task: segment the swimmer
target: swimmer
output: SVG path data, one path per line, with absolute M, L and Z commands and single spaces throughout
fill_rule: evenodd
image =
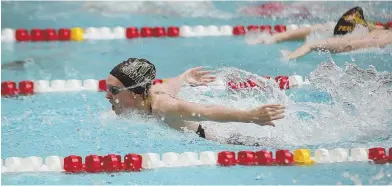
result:
M 319 33 L 324 33 L 332 37 L 340 37 L 350 33 L 356 28 L 360 26 L 366 27 L 370 32 L 377 30 L 384 30 L 387 26 L 383 26 L 367 23 L 364 18 L 362 9 L 359 7 L 355 7 L 346 12 L 339 20 L 335 27 L 333 22 L 329 22 L 325 24 L 316 24 L 309 27 L 305 27 L 294 30 L 290 30 L 285 32 L 277 33 L 271 36 L 267 37 L 259 37 L 255 39 L 248 39 L 246 40 L 248 44 L 272 44 L 281 42 L 286 41 L 301 40 L 305 40 L 310 34 L 314 32 Z
M 303 56 L 312 51 L 316 50 L 325 51 L 329 51 L 332 53 L 348 52 L 366 48 L 370 48 L 375 47 L 382 48 L 387 45 L 392 44 L 392 30 L 377 30 L 365 35 L 359 36 L 347 36 L 325 39 L 326 40 L 317 41 L 306 43 L 292 52 L 286 51 L 281 51 L 282 55 L 289 60 L 298 58 Z
M 203 86 L 215 81 L 216 77 L 211 75 L 211 71 L 207 71 L 200 67 L 193 68 L 186 71 L 179 76 L 167 79 L 163 83 L 157 84 L 152 83 L 156 77 L 156 72 L 155 67 L 152 63 L 145 59 L 130 58 L 120 63 L 112 69 L 106 81 L 107 85 L 107 90 L 106 97 L 112 105 L 112 109 L 116 114 L 121 116 L 128 110 L 136 110 L 161 119 L 165 122 L 172 128 L 182 131 L 195 131 L 199 136 L 208 140 L 219 141 L 212 132 L 205 131 L 199 122 L 203 121 L 228 122 L 235 122 L 252 123 L 261 126 L 275 126 L 274 121 L 284 118 L 285 105 L 275 104 L 261 105 L 255 108 L 246 110 L 233 109 L 217 105 L 208 105 L 189 102 L 176 97 L 183 85 L 188 84 L 192 86 Z M 228 141 L 227 143 L 236 143 Z

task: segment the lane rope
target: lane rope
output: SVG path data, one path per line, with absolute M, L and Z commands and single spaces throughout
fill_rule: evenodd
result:
M 106 80 L 86 79 L 87 80 L 70 79 L 68 80 L 39 80 L 33 81 L 27 80 L 18 82 L 10 81 L 5 81 L 1 83 L 1 92 L 2 96 L 9 97 L 20 95 L 33 95 L 39 93 L 62 92 L 90 91 L 106 91 Z M 228 82 L 224 82 L 221 80 L 211 83 L 208 86 L 217 88 L 222 89 L 239 90 L 257 88 L 262 88 L 265 82 L 253 80 L 249 78 L 245 81 L 229 80 Z M 277 87 L 281 89 L 299 88 L 306 84 L 310 84 L 308 80 L 299 75 L 293 75 L 289 76 L 277 76 L 273 79 L 268 76 L 264 76 L 264 78 L 275 82 Z M 153 84 L 162 80 L 160 79 L 156 79 Z
M 119 172 L 137 172 L 150 169 L 154 169 L 166 167 L 207 166 L 222 166 L 226 167 L 235 166 L 309 166 L 317 164 L 351 162 L 367 162 L 373 164 L 385 164 L 392 163 L 392 148 L 389 148 L 389 157 L 384 147 L 373 147 L 371 148 L 353 148 L 351 149 L 337 148 L 330 150 L 324 148 L 316 149 L 313 153 L 308 149 L 296 149 L 292 151 L 286 149 L 278 150 L 274 153 L 268 150 L 251 151 L 245 150 L 237 152 L 231 151 L 224 151 L 216 152 L 210 151 L 198 152 L 185 152 L 181 153 L 173 152 L 167 152 L 162 154 L 152 153 L 139 154 L 131 153 L 127 154 L 122 157 L 118 154 L 108 154 L 104 156 L 93 154 L 84 157 L 77 155 L 70 155 L 66 157 L 56 156 L 51 156 L 45 157 L 44 162 L 42 157 L 32 156 L 24 158 L 18 157 L 10 157 L 5 159 L 5 165 L 1 158 L 2 173 L 30 172 L 52 172 L 75 173 Z
M 237 25 L 233 26 L 229 25 L 209 25 L 205 26 L 201 25 L 191 26 L 187 25 L 179 26 L 172 26 L 164 27 L 160 26 L 152 27 L 145 26 L 140 28 L 136 27 L 124 27 L 118 26 L 113 28 L 107 27 L 98 27 L 100 28 L 92 27 L 84 28 L 78 27 L 53 29 L 55 28 L 47 28 L 43 29 L 39 28 L 28 29 L 20 28 L 16 29 L 6 28 L 2 30 L 1 39 L 2 42 L 42 42 L 65 41 L 70 41 L 99 40 L 131 39 L 142 38 L 171 38 L 186 37 L 208 37 L 212 36 L 216 37 L 223 36 L 243 36 L 250 32 L 262 32 L 272 35 L 276 33 L 285 32 L 289 30 L 295 30 L 304 27 L 310 27 L 310 24 L 291 24 L 285 25 L 281 24 L 273 25 L 264 25 L 255 24 L 251 25 Z M 392 21 L 384 23 L 380 22 L 375 22 L 375 24 L 385 26 L 391 29 L 392 27 Z
M 120 26 L 112 28 L 108 27 L 98 27 L 100 28 L 93 27 L 83 28 L 79 27 L 69 28 L 61 28 L 57 29 L 51 28 L 42 29 L 40 28 L 26 29 L 20 28 L 16 29 L 6 28 L 2 30 L 1 40 L 4 42 L 40 42 L 63 41 L 73 41 L 96 40 L 130 39 L 143 38 L 168 38 L 187 37 L 228 36 L 241 36 L 246 34 L 246 32 L 253 31 L 258 31 L 272 34 L 292 29 L 296 29 L 303 26 L 311 26 L 307 24 L 299 25 L 292 24 L 287 26 L 281 24 L 273 26 L 270 25 L 250 25 L 246 26 L 240 25 L 233 26 L 227 25 L 217 26 L 219 25 L 211 25 L 205 26 L 201 25 L 191 26 L 186 25 L 180 26 L 174 26 L 164 27 L 160 26 L 154 27 L 120 27 Z

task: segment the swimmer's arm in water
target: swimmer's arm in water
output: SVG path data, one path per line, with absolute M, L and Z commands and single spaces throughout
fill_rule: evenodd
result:
M 307 27 L 303 27 L 295 30 L 292 30 L 284 32 L 274 34 L 275 41 L 278 42 L 289 40 L 305 40 L 307 36 L 311 33 L 312 29 L 314 29 L 315 28 Z M 312 26 L 315 27 L 316 29 L 316 26 Z
M 274 123 L 272 121 L 284 118 L 284 106 L 279 104 L 275 104 L 265 105 L 258 107 L 254 109 L 247 110 L 233 109 L 222 106 L 214 105 L 207 105 L 189 102 L 173 98 L 169 96 L 165 95 L 158 95 L 153 98 L 154 99 L 153 110 L 163 117 L 176 118 L 184 120 L 193 121 L 204 121 L 227 122 L 237 122 L 254 123 L 260 125 L 269 125 L 274 126 Z
M 281 52 L 284 58 L 288 60 L 290 60 L 298 58 L 303 56 L 311 52 L 312 50 L 312 46 L 309 44 L 305 44 L 303 45 L 295 50 L 295 51 L 292 52 L 283 50 Z

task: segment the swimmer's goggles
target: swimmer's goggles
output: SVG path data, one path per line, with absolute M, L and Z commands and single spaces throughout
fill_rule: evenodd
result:
M 120 92 L 124 90 L 129 90 L 126 88 L 121 88 L 116 86 L 106 85 L 107 86 L 107 90 L 110 92 L 112 93 L 110 94 L 116 95 L 120 93 Z
M 150 81 L 152 80 L 147 80 L 147 81 L 140 83 L 140 84 L 127 87 L 121 88 L 117 86 L 108 85 L 107 83 L 106 87 L 107 85 L 107 90 L 113 94 L 113 95 L 117 95 L 118 94 L 122 91 L 127 90 L 129 90 L 137 94 L 141 94 L 145 89 L 145 87 L 141 86 L 152 82 Z

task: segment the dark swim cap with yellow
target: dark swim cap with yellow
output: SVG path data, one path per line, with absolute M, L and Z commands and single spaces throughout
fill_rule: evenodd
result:
M 334 29 L 334 35 L 344 35 L 348 33 L 351 33 L 355 28 L 357 24 L 359 24 L 365 27 L 368 27 L 368 25 L 364 17 L 362 8 L 358 7 L 354 7 L 345 13 L 339 20 L 336 25 Z
M 156 71 L 155 67 L 152 63 L 145 59 L 131 58 L 115 66 L 110 73 L 112 75 L 118 79 L 122 84 L 130 90 L 137 94 L 146 93 L 151 85 L 156 76 Z

